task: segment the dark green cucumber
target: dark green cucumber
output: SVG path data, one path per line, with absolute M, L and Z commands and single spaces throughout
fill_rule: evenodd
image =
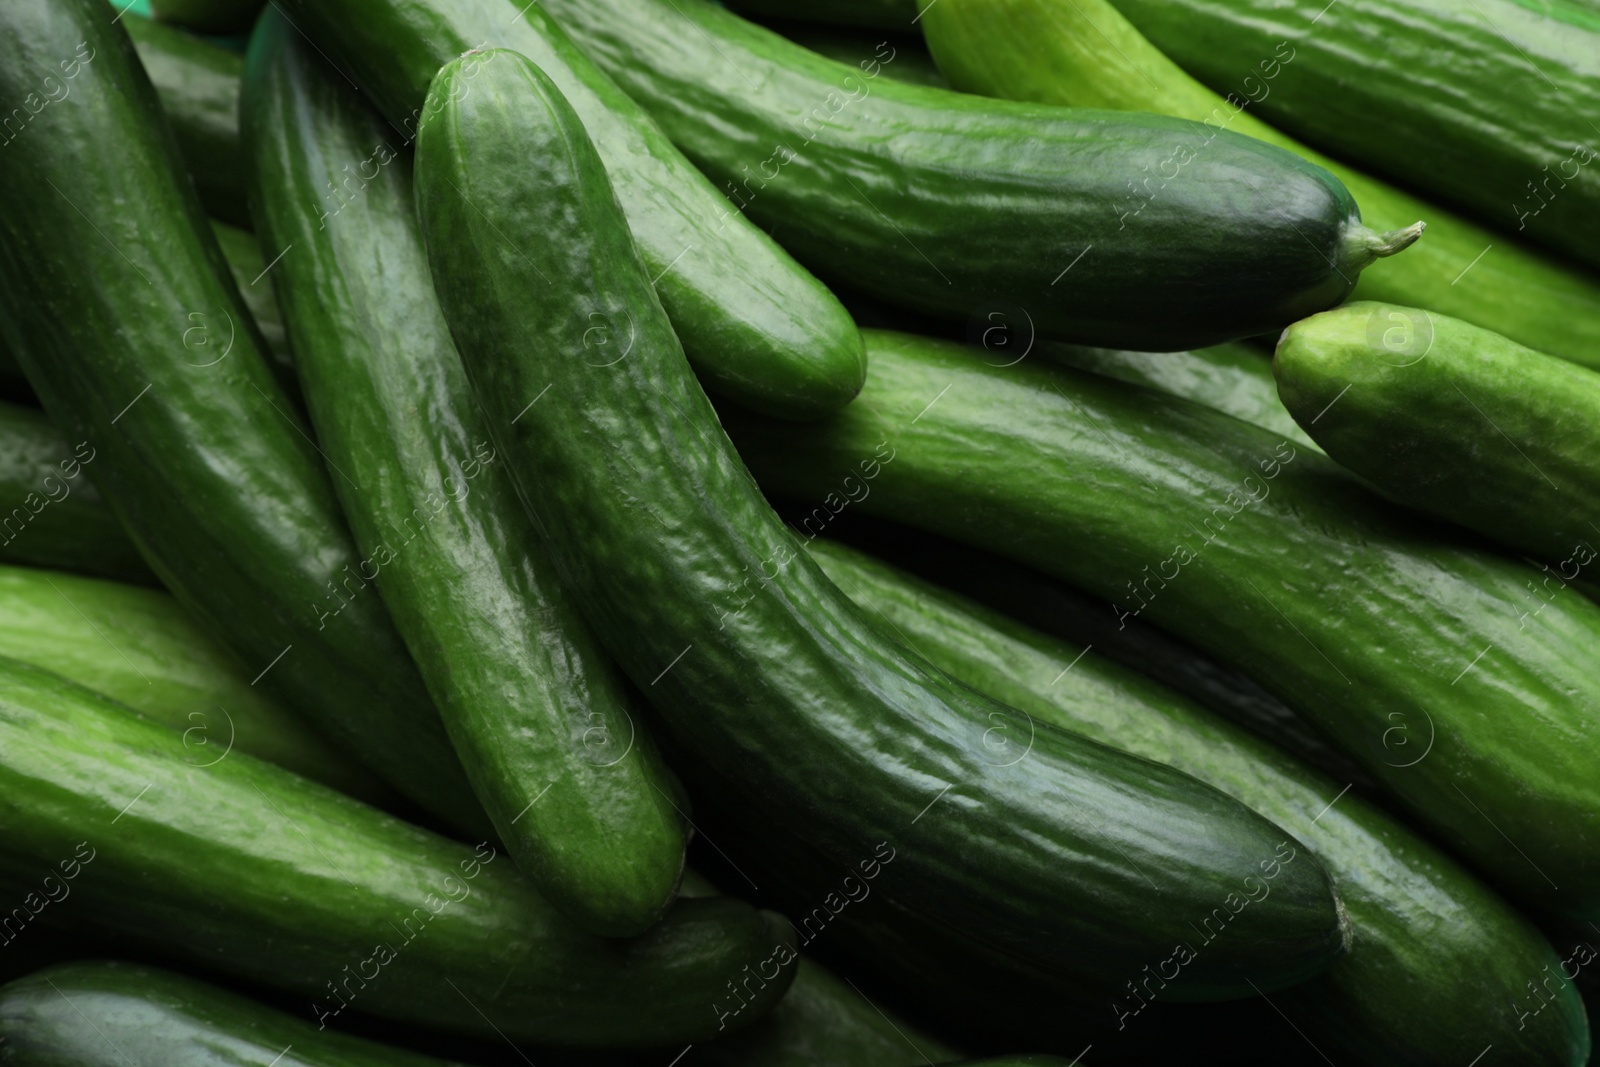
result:
M 1262 428 L 1315 451 L 1320 449 L 1279 400 L 1270 362 L 1263 352 L 1243 344 L 1231 344 L 1178 353 L 1147 353 L 1051 343 L 1039 345 L 1039 358 L 1194 401 Z
M 1543 576 L 1526 600 L 1526 624 L 1536 617 L 1545 601 L 1579 576 L 1594 580 L 1600 533 L 1600 373 L 1530 350 L 1497 334 L 1439 314 L 1378 303 L 1361 302 L 1296 324 L 1280 340 L 1274 365 L 1283 401 L 1333 458 L 1408 505 L 1467 526 L 1531 555 L 1542 564 Z
M 112 962 L 81 962 L 56 966 L 0 987 L 0 1062 L 17 1067 L 121 1067 L 160 1063 L 178 1067 L 448 1067 L 441 1060 L 331 1031 L 192 978 L 148 967 Z
M 150 7 L 155 17 L 161 21 L 183 26 L 198 33 L 215 34 L 241 33 L 248 30 L 255 16 L 263 8 L 263 0 L 150 0 Z
M 344 524 L 323 460 L 260 354 L 264 346 L 233 284 L 126 34 L 106 16 L 101 0 L 22 0 L 0 7 L 0 99 L 26 94 L 45 64 L 83 49 L 70 103 L 50 105 L 7 147 L 0 186 L 0 326 L 64 438 L 94 449 L 94 480 L 151 568 L 205 629 L 225 640 L 249 673 L 409 797 L 462 827 L 487 827 L 428 696 L 374 589 L 357 572 L 358 554 Z M 99 156 L 118 160 L 115 168 L 84 165 Z
M 1227 792 L 1299 837 L 1335 874 L 1352 926 L 1352 950 L 1324 974 L 1273 999 L 1314 1044 L 1394 1067 L 1460 1067 L 1492 1045 L 1519 1064 L 1582 1067 L 1589 1055 L 1589 1033 L 1581 1000 L 1570 985 L 1531 1023 L 1519 1026 L 1519 1008 L 1504 995 L 1561 963 L 1537 929 L 1443 853 L 1361 798 L 1343 795 L 1344 786 L 1160 686 L 1077 646 L 1050 639 L 966 600 L 836 544 L 820 540 L 810 543 L 811 554 L 848 595 L 883 623 L 885 631 L 963 682 L 1017 707 L 1035 719 L 1176 767 Z M 1161 985 L 1141 986 L 1137 979 L 1106 1008 L 1129 1025 Z M 1019 751 L 1028 741 L 1024 733 L 1003 739 Z M 1271 884 L 1259 879 L 1250 892 L 1271 893 Z M 1203 935 L 1188 943 L 1203 952 Z
M 918 0 L 797 0 L 736 0 L 731 7 L 742 12 L 764 18 L 783 19 L 837 26 L 907 31 L 914 30 L 920 6 Z
M 212 229 L 240 294 L 267 346 L 263 355 L 269 357 L 273 371 L 286 391 L 295 392 L 298 388 L 292 356 L 271 278 L 255 234 L 212 220 Z
M 260 230 L 271 247 L 284 250 L 276 281 L 294 336 L 298 372 L 321 447 L 341 477 L 335 484 L 364 556 L 361 572 L 374 580 L 423 674 L 474 788 L 518 864 L 547 898 L 580 925 L 606 936 L 631 936 L 652 925 L 671 901 L 683 864 L 684 830 L 662 765 L 631 703 L 627 685 L 562 589 L 480 417 L 436 298 L 415 216 L 409 158 L 373 153 L 390 132 L 380 117 L 309 48 L 278 12 L 269 10 L 255 28 L 247 66 L 244 119 Z M 359 174 L 363 188 L 334 214 L 307 210 L 347 174 Z
M 1192 912 L 1205 910 L 1283 841 L 1282 831 L 1189 777 L 1056 731 L 1043 732 L 1027 762 L 994 767 L 982 739 L 998 723 L 1017 723 L 1015 712 L 962 687 L 885 641 L 799 550 L 737 459 L 655 298 L 597 154 L 553 83 L 521 56 L 490 53 L 446 65 L 430 91 L 430 114 L 418 138 L 417 199 L 436 289 L 487 422 L 561 574 L 600 636 L 682 744 L 782 810 L 780 822 L 847 868 L 887 840 L 905 857 L 895 869 L 909 902 L 938 922 L 978 928 L 1012 958 L 1102 987 L 1170 943 Z M 1190 996 L 1222 998 L 1307 978 L 1343 951 L 1336 897 L 1318 865 L 1306 864 L 1278 903 L 1250 917 L 1249 929 L 1196 965 Z M 582 335 L 598 321 L 637 339 L 627 357 L 604 366 L 583 358 Z
M 225 758 L 232 750 L 248 753 L 371 803 L 390 805 L 398 798 L 362 768 L 334 750 L 299 717 L 265 695 L 167 593 L 104 580 L 29 568 L 0 567 L 0 655 L 45 668 L 126 705 L 180 733 L 186 759 L 198 766 Z
M 169 954 L 308 997 L 304 1018 L 325 1024 L 350 1010 L 458 1032 L 558 1044 L 617 1047 L 701 1040 L 719 1032 L 713 1002 L 738 988 L 749 1000 L 732 1025 L 751 1023 L 778 1000 L 788 983 L 792 938 L 783 920 L 729 898 L 681 901 L 646 936 L 628 941 L 597 939 L 569 923 L 490 845 L 466 846 L 423 830 L 241 752 L 202 769 L 189 762 L 175 733 L 56 675 L 12 661 L 0 663 L 0 874 L 32 880 L 39 865 L 53 866 L 85 842 L 70 899 L 75 921 L 142 938 Z M 743 973 L 770 961 L 774 964 L 764 983 Z
M 1356 204 L 1333 176 L 1278 149 L 1176 119 L 1003 103 L 879 78 L 881 63 L 872 56 L 850 66 L 825 59 L 705 0 L 547 0 L 544 4 L 616 80 L 647 107 L 683 151 L 724 186 L 732 205 L 776 232 L 800 260 L 886 301 L 943 317 L 979 316 L 997 304 L 1019 306 L 1042 334 L 1093 344 L 1166 351 L 1237 339 L 1343 301 L 1361 268 L 1415 240 L 1414 231 L 1380 236 L 1362 226 Z M 1165 160 L 1182 179 L 1133 192 Z
M 847 313 L 828 290 L 765 234 L 739 215 L 637 105 L 583 54 L 538 5 L 512 4 L 507 0 L 282 0 L 281 7 L 377 103 L 397 132 L 388 143 L 396 150 L 410 143 L 421 119 L 427 86 L 440 66 L 470 49 L 511 48 L 537 62 L 579 112 L 601 152 L 662 301 L 697 370 L 710 390 L 755 410 L 785 418 L 816 418 L 845 404 L 859 391 L 864 372 L 859 338 Z M 601 330 L 589 335 L 587 345 L 608 357 L 626 347 L 627 339 Z M 330 196 L 323 208 L 332 211 L 339 201 Z
M 1278 37 L 1242 66 L 1228 68 L 1230 94 L 1225 99 L 1193 80 L 1142 35 L 1112 6 L 1119 0 L 939 0 L 921 22 L 934 55 L 956 88 L 1007 98 L 1173 115 L 1205 121 L 1208 130 L 1242 133 L 1290 151 L 1338 176 L 1354 197 L 1371 227 L 1382 230 L 1425 219 L 1428 235 L 1408 254 L 1363 273 L 1356 290 L 1357 297 L 1434 309 L 1501 332 L 1539 350 L 1590 365 L 1600 364 L 1600 281 L 1364 173 L 1316 153 L 1267 125 L 1249 111 L 1252 101 L 1271 100 L 1274 88 L 1305 65 L 1295 45 Z M 1428 170 L 1437 164 L 1410 140 L 1396 137 L 1393 145 Z M 1349 63 L 1388 63 L 1387 45 L 1361 49 Z M 1379 111 L 1363 116 L 1374 137 L 1395 137 Z M 1297 1 L 1292 9 L 1314 16 L 1324 5 Z M 1472 17 L 1465 8 L 1447 4 L 1459 19 Z M 1259 12 L 1271 0 L 1256 0 L 1251 6 Z M 1480 180 L 1469 168 L 1462 180 Z M 1396 54 L 1412 55 L 1408 44 Z
M 238 106 L 242 56 L 191 34 L 128 11 L 120 18 L 133 42 L 144 70 L 154 87 L 177 141 L 188 172 L 208 213 L 234 226 L 250 226 L 244 187 L 243 160 L 239 142 Z
M 1114 0 L 1117 6 L 1150 40 L 1201 81 L 1221 92 L 1239 89 L 1239 79 L 1284 41 L 1295 50 L 1296 60 L 1258 103 L 1264 118 L 1312 144 L 1463 208 L 1492 227 L 1600 266 L 1600 133 L 1589 120 L 1600 111 L 1600 8 L 1580 0 L 1476 0 L 1469 6 L 1438 0 L 1397 0 L 1326 10 L 1315 0 L 1283 4 L 1273 0 Z
M 85 440 L 72 445 L 41 411 L 0 401 L 0 525 L 0 561 L 55 568 L 149 584 L 155 579 L 117 519 L 86 475 L 99 453 Z
M 1521 622 L 1537 570 L 1452 540 L 1447 529 L 1414 520 L 1367 491 L 1329 460 L 1208 408 L 1097 377 L 1025 363 L 1007 368 L 988 366 L 975 349 L 902 335 L 869 334 L 870 383 L 849 410 L 807 432 L 762 421 L 732 427 L 745 456 L 770 491 L 813 500 L 837 491 L 839 473 L 880 447 L 894 452 L 857 506 L 1011 556 L 1104 597 L 1121 626 L 1148 619 L 1251 676 L 1337 741 L 1435 835 L 1519 896 L 1567 914 L 1600 918 L 1600 855 L 1588 845 L 1600 832 L 1600 681 L 1593 650 L 1600 645 L 1600 607 L 1573 592 L 1548 604 L 1535 627 Z

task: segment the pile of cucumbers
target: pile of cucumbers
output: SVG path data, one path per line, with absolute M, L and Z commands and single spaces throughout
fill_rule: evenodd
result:
M 1600 993 L 1600 10 L 1582 0 L 814 0 L 9 0 L 0 7 L 0 1067 L 356 1067 L 531 1063 L 870 1067 L 1164 1064 L 1581 1067 L 1592 1053 L 1585 1001 Z

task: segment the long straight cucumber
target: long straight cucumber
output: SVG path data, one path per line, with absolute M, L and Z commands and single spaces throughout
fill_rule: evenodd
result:
M 1532 351 L 1497 334 L 1442 315 L 1376 303 L 1360 302 L 1295 324 L 1280 340 L 1274 365 L 1284 403 L 1335 459 L 1410 506 L 1465 525 L 1535 557 L 1543 566 L 1526 621 L 1533 622 L 1542 604 L 1580 576 L 1593 580 L 1600 548 L 1600 477 L 1594 462 L 1600 451 L 1600 373 Z
M 264 694 L 209 635 L 203 634 L 168 593 L 110 581 L 32 568 L 0 567 L 0 655 L 47 669 L 135 709 L 176 732 L 188 761 L 200 765 L 223 759 L 234 750 L 256 756 L 370 803 L 388 805 L 399 798 L 358 764 L 334 749 L 298 716 Z
M 1308 149 L 1257 118 L 1249 109 L 1311 60 L 1299 56 L 1296 45 L 1277 37 L 1248 63 L 1228 73 L 1230 93 L 1225 99 L 1195 81 L 1137 31 L 1109 0 L 939 0 L 920 23 L 937 60 L 956 88 L 1005 98 L 1166 114 L 1202 120 L 1219 141 L 1230 131 L 1284 148 L 1336 174 L 1360 205 L 1366 222 L 1380 230 L 1423 219 L 1428 228 L 1425 238 L 1407 254 L 1362 273 L 1356 297 L 1434 309 L 1505 334 L 1533 348 L 1587 365 L 1600 365 L 1600 282 L 1516 241 Z M 1369 110 L 1362 122 L 1426 171 L 1439 163 Z M 1499 93 L 1475 70 L 1461 74 L 1479 88 L 1472 98 Z M 1359 49 L 1361 61 L 1389 54 L 1387 45 Z M 1306 2 L 1291 7 L 1315 16 L 1323 5 Z M 1475 168 L 1466 169 L 1462 180 L 1479 181 Z M 1310 28 L 1307 35 L 1321 38 L 1320 28 Z M 1474 16 L 1452 5 L 1462 19 Z
M 449 64 L 436 77 L 417 151 L 417 198 L 438 295 L 488 425 L 568 587 L 613 655 L 649 698 L 679 742 L 782 810 L 783 823 L 847 869 L 886 841 L 905 857 L 894 873 L 912 904 L 940 923 L 979 927 L 1011 958 L 1102 987 L 1170 943 L 1186 923 L 1272 855 L 1285 836 L 1277 828 L 1193 779 L 1054 730 L 1041 733 L 1030 760 L 995 767 L 982 738 L 1017 713 L 960 686 L 881 638 L 797 547 L 739 462 L 656 300 L 598 155 L 554 84 L 521 56 L 493 52 Z M 1242 995 L 1252 981 L 1277 987 L 1315 974 L 1342 951 L 1343 930 L 1335 896 L 1317 864 L 1304 864 L 1259 912 L 1246 913 L 1223 945 L 1196 963 L 1186 992 L 1198 998 Z M 636 340 L 625 359 L 585 360 L 582 335 L 598 321 Z
M 712 391 L 758 411 L 787 418 L 815 418 L 844 405 L 858 392 L 864 373 L 859 339 L 847 313 L 832 295 L 773 240 L 735 212 L 634 101 L 585 56 L 538 5 L 505 0 L 284 0 L 281 9 L 375 100 L 396 131 L 386 144 L 392 152 L 408 144 L 418 129 L 428 85 L 440 66 L 470 49 L 511 48 L 539 63 L 579 112 L 604 159 L 659 296 L 700 375 Z M 587 342 L 607 359 L 627 346 L 627 339 L 598 330 Z M 324 197 L 323 210 L 335 211 L 355 190 L 343 182 Z
M 435 295 L 414 212 L 409 158 L 372 154 L 390 133 L 385 124 L 274 10 L 258 23 L 250 48 L 244 97 L 246 134 L 260 230 L 273 247 L 286 249 L 276 280 L 294 336 L 297 367 L 321 447 L 341 477 L 336 486 L 371 574 L 423 674 L 477 793 L 514 858 L 544 895 L 581 925 L 607 937 L 633 935 L 650 926 L 670 903 L 683 865 L 684 831 L 669 795 L 669 778 L 633 709 L 626 683 L 564 592 L 482 422 Z M 332 216 L 309 211 L 323 189 L 348 174 L 360 174 L 365 188 Z
M 149 584 L 155 580 L 126 533 L 86 474 L 100 454 L 86 439 L 70 443 L 41 411 L 0 401 L 0 561 L 55 568 Z
M 1273 999 L 1315 1045 L 1394 1067 L 1459 1067 L 1491 1045 L 1518 1064 L 1579 1067 L 1587 1062 L 1590 1040 L 1581 998 L 1570 984 L 1540 1013 L 1523 1021 L 1517 995 L 1528 980 L 1556 971 L 1562 962 L 1536 928 L 1443 853 L 1362 798 L 1341 795 L 1344 784 L 1319 774 L 1238 727 L 1223 722 L 1168 690 L 1074 646 L 1047 638 L 999 615 L 836 544 L 818 539 L 809 548 L 827 574 L 892 633 L 958 679 L 1025 711 L 1035 719 L 1174 766 L 1216 786 L 1300 837 L 1336 877 L 1352 924 L 1352 950 L 1324 974 Z M 1123 1026 L 1134 1025 L 1148 997 L 1161 998 L 1159 984 L 1143 988 L 1136 982 L 1103 1006 Z
M 38 869 L 78 855 L 69 905 L 77 922 L 143 939 L 167 954 L 307 997 L 304 1018 L 326 1026 L 347 1010 L 465 1033 L 569 1045 L 614 1047 L 696 1041 L 720 1032 L 713 1003 L 739 992 L 746 1006 L 727 1026 L 745 1026 L 777 1002 L 789 982 L 792 938 L 782 919 L 728 898 L 680 901 L 650 933 L 629 942 L 596 938 L 563 919 L 491 845 L 460 845 L 240 752 L 204 768 L 189 762 L 175 733 L 46 671 L 0 660 L 0 876 L 36 879 Z
M 0 8 L 0 96 L 9 99 L 31 93 L 40 71 L 70 57 L 76 65 L 72 97 L 43 109 L 5 149 L 8 163 L 0 170 L 0 326 L 63 436 L 95 450 L 93 478 L 150 566 L 206 630 L 224 637 L 250 674 L 409 797 L 460 827 L 487 826 L 423 685 L 358 559 L 321 456 L 261 356 L 263 343 L 241 302 L 129 40 L 100 0 L 19 0 Z M 97 156 L 117 159 L 116 168 L 84 165 Z
M 1361 225 L 1358 207 L 1335 178 L 1283 151 L 1177 119 L 1008 104 L 879 78 L 879 57 L 848 65 L 825 59 L 706 0 L 546 0 L 545 5 L 612 76 L 647 107 L 684 152 L 722 185 L 732 207 L 771 227 L 801 260 L 889 302 L 945 317 L 978 316 L 994 306 L 1019 306 L 1042 333 L 1090 344 L 1167 351 L 1238 339 L 1342 301 L 1362 268 L 1414 241 L 1414 229 L 1379 236 Z M 1134 186 L 1164 162 L 1179 176 L 1163 188 Z
M 974 349 L 902 335 L 869 334 L 869 386 L 848 410 L 807 433 L 765 422 L 729 426 L 767 489 L 812 500 L 836 491 L 839 473 L 880 445 L 894 453 L 856 506 L 1009 555 L 1104 597 L 1120 626 L 1152 621 L 1254 678 L 1333 737 L 1436 836 L 1521 897 L 1574 916 L 1600 917 L 1600 856 L 1587 844 L 1600 829 L 1600 677 L 1600 607 L 1573 592 L 1547 603 L 1534 626 L 1523 622 L 1536 569 L 1451 540 L 1447 529 L 1416 521 L 1368 492 L 1328 459 L 1207 408 L 1097 377 L 1041 366 L 992 367 Z
M 1294 49 L 1297 60 L 1258 102 L 1265 119 L 1319 147 L 1466 209 L 1493 229 L 1553 248 L 1600 268 L 1600 138 L 1589 120 L 1600 111 L 1600 9 L 1590 0 L 1474 0 L 1470 5 L 1441 0 L 1393 0 L 1325 10 L 1317 0 L 1114 0 L 1117 6 L 1152 42 L 1193 75 L 1219 92 L 1239 89 L 1238 80 L 1282 41 Z

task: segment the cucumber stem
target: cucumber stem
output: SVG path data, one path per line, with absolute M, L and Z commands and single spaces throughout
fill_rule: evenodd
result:
M 1357 222 L 1349 224 L 1341 243 L 1341 269 L 1357 273 L 1377 259 L 1392 256 L 1409 247 L 1419 239 L 1426 228 L 1426 222 L 1419 221 L 1402 228 L 1382 233 L 1378 233 Z

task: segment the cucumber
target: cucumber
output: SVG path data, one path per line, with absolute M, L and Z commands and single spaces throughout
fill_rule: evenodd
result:
M 791 41 L 835 61 L 853 66 L 863 60 L 881 59 L 880 73 L 892 79 L 918 85 L 948 89 L 949 84 L 937 67 L 919 36 L 875 33 L 865 30 L 842 28 L 802 21 L 783 21 L 763 20 L 762 24 Z M 889 59 L 882 59 L 882 50 L 885 45 Z
M 913 30 L 921 4 L 916 0 L 800 0 L 738 0 L 730 6 L 741 12 L 764 18 L 784 19 L 829 25 L 905 31 Z
M 1118 8 L 1155 44 L 1201 81 L 1221 92 L 1239 89 L 1238 78 L 1283 41 L 1296 50 L 1296 61 L 1258 102 L 1264 119 L 1322 149 L 1462 208 L 1491 227 L 1600 266 L 1600 167 L 1596 167 L 1596 129 L 1584 118 L 1600 112 L 1600 7 L 1584 0 L 1473 0 L 1477 8 L 1433 0 L 1385 0 L 1356 9 L 1336 7 L 1317 19 L 1323 5 L 1315 2 L 1204 0 L 1114 0 Z
M 1530 350 L 1495 333 L 1440 314 L 1376 303 L 1361 302 L 1296 324 L 1280 340 L 1274 366 L 1283 400 L 1333 458 L 1408 505 L 1474 529 L 1538 559 L 1543 575 L 1525 599 L 1524 625 L 1533 625 L 1543 604 L 1579 576 L 1592 580 L 1600 541 L 1600 482 L 1593 459 L 1600 450 L 1600 373 Z
M 8 164 L 0 170 L 0 326 L 64 438 L 94 450 L 94 480 L 153 571 L 206 630 L 225 639 L 248 673 L 411 799 L 460 828 L 487 827 L 425 689 L 377 595 L 357 571 L 359 556 L 345 526 L 322 458 L 260 355 L 263 344 L 239 298 L 129 41 L 98 0 L 23 0 L 0 7 L 0 99 L 21 99 L 47 63 L 80 53 L 70 106 L 54 103 L 7 145 Z M 117 160 L 115 168 L 85 165 L 100 157 Z
M 791 976 L 792 937 L 782 919 L 728 898 L 680 901 L 650 933 L 629 942 L 596 938 L 568 923 L 488 843 L 473 847 L 445 839 L 240 752 L 203 769 L 189 762 L 174 732 L 53 674 L 12 660 L 0 662 L 0 823 L 6 827 L 0 873 L 31 880 L 85 843 L 71 888 L 75 921 L 143 939 L 170 955 L 309 998 L 302 1017 L 324 1025 L 351 1011 L 467 1034 L 571 1045 L 616 1047 L 696 1041 L 753 1021 L 780 998 Z M 747 998 L 741 1011 L 720 1021 L 713 1002 L 729 1000 L 734 989 Z M 764 982 L 742 971 L 771 963 Z
M 122 527 L 86 475 L 99 454 L 86 440 L 73 445 L 56 430 L 48 417 L 38 410 L 0 401 L 0 508 L 0 561 L 57 568 L 147 584 L 155 579 Z
M 119 20 L 134 43 L 141 65 L 154 87 L 175 137 L 187 171 L 208 214 L 232 225 L 249 227 L 250 221 L 243 180 L 243 159 L 239 144 L 238 106 L 242 59 L 239 54 L 128 10 Z
M 707 388 L 744 406 L 779 417 L 813 419 L 846 404 L 859 390 L 865 372 L 859 337 L 848 314 L 828 290 L 770 238 L 740 216 L 630 98 L 580 51 L 538 5 L 509 4 L 509 0 L 280 0 L 281 10 L 374 99 L 396 131 L 387 143 L 395 151 L 409 143 L 422 119 L 425 93 L 438 68 L 469 49 L 512 48 L 537 62 L 578 110 L 604 157 L 661 299 Z M 601 331 L 590 335 L 588 347 L 619 352 L 627 341 Z
M 1600 712 L 1593 648 L 1600 647 L 1600 606 L 1574 594 L 1547 604 L 1537 627 L 1520 624 L 1537 570 L 1451 539 L 1449 530 L 1411 519 L 1368 492 L 1329 460 L 1208 408 L 1096 377 L 1042 366 L 993 367 L 967 347 L 906 336 L 868 333 L 869 384 L 849 410 L 809 431 L 755 420 L 729 427 L 768 491 L 814 500 L 840 493 L 838 475 L 880 446 L 894 453 L 855 506 L 1010 556 L 1103 597 L 1119 626 L 1151 621 L 1255 679 L 1335 740 L 1435 836 L 1524 900 L 1575 917 L 1600 918 L 1600 857 L 1585 843 L 1600 830 L 1600 750 L 1590 743 Z
M 448 64 L 436 78 L 417 148 L 417 201 L 438 295 L 485 418 L 562 576 L 599 635 L 681 743 L 781 810 L 780 825 L 811 840 L 837 864 L 850 869 L 880 841 L 904 856 L 895 869 L 910 904 L 942 923 L 981 928 L 1002 953 L 1102 987 L 1171 941 L 1202 903 L 1219 899 L 1285 839 L 1280 830 L 1190 778 L 1053 730 L 1040 736 L 1031 760 L 993 767 L 981 738 L 1017 714 L 950 681 L 885 641 L 799 551 L 734 454 L 653 293 L 597 154 L 554 84 L 524 58 L 493 52 Z M 1328 965 L 1344 946 L 1337 899 L 1319 866 L 1307 863 L 1232 942 L 1196 963 L 1189 996 L 1221 998 L 1301 980 Z M 637 339 L 627 358 L 607 365 L 552 355 L 579 352 L 592 317 Z
M 1398 1067 L 1460 1067 L 1491 1045 L 1519 1064 L 1582 1067 L 1591 1049 L 1582 1001 L 1569 983 L 1541 1013 L 1519 1026 L 1519 1008 L 1504 995 L 1562 962 L 1536 928 L 1444 854 L 1360 797 L 1341 796 L 1345 784 L 1323 776 L 1238 727 L 1227 724 L 1166 689 L 1077 646 L 1046 638 L 993 612 L 851 550 L 821 540 L 810 542 L 810 553 L 834 581 L 896 637 L 962 682 L 1005 701 L 1041 722 L 1169 764 L 1223 790 L 1297 835 L 1335 874 L 1352 926 L 1352 950 L 1324 974 L 1273 999 L 1315 1046 Z M 1133 996 L 1124 991 L 1107 1009 L 1131 1025 L 1146 1005 L 1135 982 Z M 1008 739 L 1020 749 L 1027 735 Z
M 399 799 L 368 773 L 334 750 L 297 716 L 262 693 L 212 639 L 201 632 L 168 593 L 110 581 L 36 569 L 0 566 L 0 655 L 50 670 L 136 710 L 180 734 L 185 759 L 198 766 L 226 758 L 234 750 L 256 756 L 370 803 L 391 806 Z
M 1243 344 L 1220 345 L 1189 352 L 1143 353 L 1046 342 L 1038 347 L 1042 359 L 1152 389 L 1199 403 L 1260 427 L 1314 451 L 1321 451 L 1308 433 L 1300 427 L 1279 398 L 1270 362 L 1261 351 Z
M 800 260 L 883 300 L 941 317 L 980 317 L 999 302 L 1020 306 L 1041 334 L 1095 345 L 1168 351 L 1250 336 L 1343 301 L 1361 268 L 1412 243 L 1420 227 L 1379 236 L 1361 225 L 1359 209 L 1335 178 L 1283 151 L 1226 133 L 1210 141 L 1204 126 L 1175 119 L 1008 104 L 878 78 L 882 55 L 849 66 L 827 60 L 705 0 L 545 0 L 546 7 L 611 76 L 647 108 L 681 149 L 726 189 L 731 205 L 779 234 Z M 1129 196 L 1132 181 L 1186 151 L 1183 179 L 1149 196 Z
M 1338 176 L 1358 202 L 1368 223 L 1380 230 L 1423 218 L 1428 236 L 1406 255 L 1362 274 L 1356 297 L 1435 309 L 1510 336 L 1528 346 L 1587 365 L 1600 365 L 1600 281 L 1479 225 L 1307 149 L 1248 113 L 1250 99 L 1260 99 L 1303 63 L 1294 44 L 1279 41 L 1229 73 L 1238 92 L 1224 100 L 1189 77 L 1150 43 L 1106 0 L 940 0 L 921 22 L 935 58 L 956 88 L 1009 98 L 1088 107 L 1107 107 L 1203 119 L 1211 130 L 1244 134 L 1288 150 Z M 1394 130 L 1368 112 L 1363 121 L 1389 138 Z M 1406 139 L 1395 140 L 1411 158 L 1433 161 Z M 1371 48 L 1362 47 L 1359 63 L 1378 62 Z M 1315 12 L 1321 5 L 1295 4 L 1296 10 Z M 1395 55 L 1410 55 L 1409 44 Z
M 289 344 L 271 278 L 259 244 L 254 234 L 212 219 L 212 229 L 241 297 L 267 346 L 263 353 L 283 388 L 293 395 L 299 388 Z
M 263 0 L 149 0 L 150 8 L 156 19 L 185 27 L 196 32 L 210 34 L 242 33 L 249 29 L 254 18 L 263 6 Z
M 145 966 L 111 962 L 84 962 L 58 965 L 0 987 L 0 1047 L 5 1063 L 23 1067 L 127 1067 L 131 1064 L 220 1065 L 248 1067 L 446 1067 L 443 1061 L 325 1029 L 193 978 Z
M 650 927 L 671 902 L 683 864 L 685 831 L 669 793 L 668 777 L 631 702 L 627 684 L 564 593 L 482 422 L 436 299 L 414 212 L 409 158 L 373 153 L 389 133 L 386 124 L 298 36 L 279 12 L 269 10 L 255 29 L 247 64 L 244 122 L 261 234 L 283 254 L 277 282 L 299 355 L 298 370 L 321 447 L 342 478 L 335 482 L 369 570 L 422 672 L 480 799 L 514 858 L 546 898 L 584 928 L 605 936 L 629 936 Z M 363 187 L 335 212 L 306 210 L 346 175 L 358 175 Z

